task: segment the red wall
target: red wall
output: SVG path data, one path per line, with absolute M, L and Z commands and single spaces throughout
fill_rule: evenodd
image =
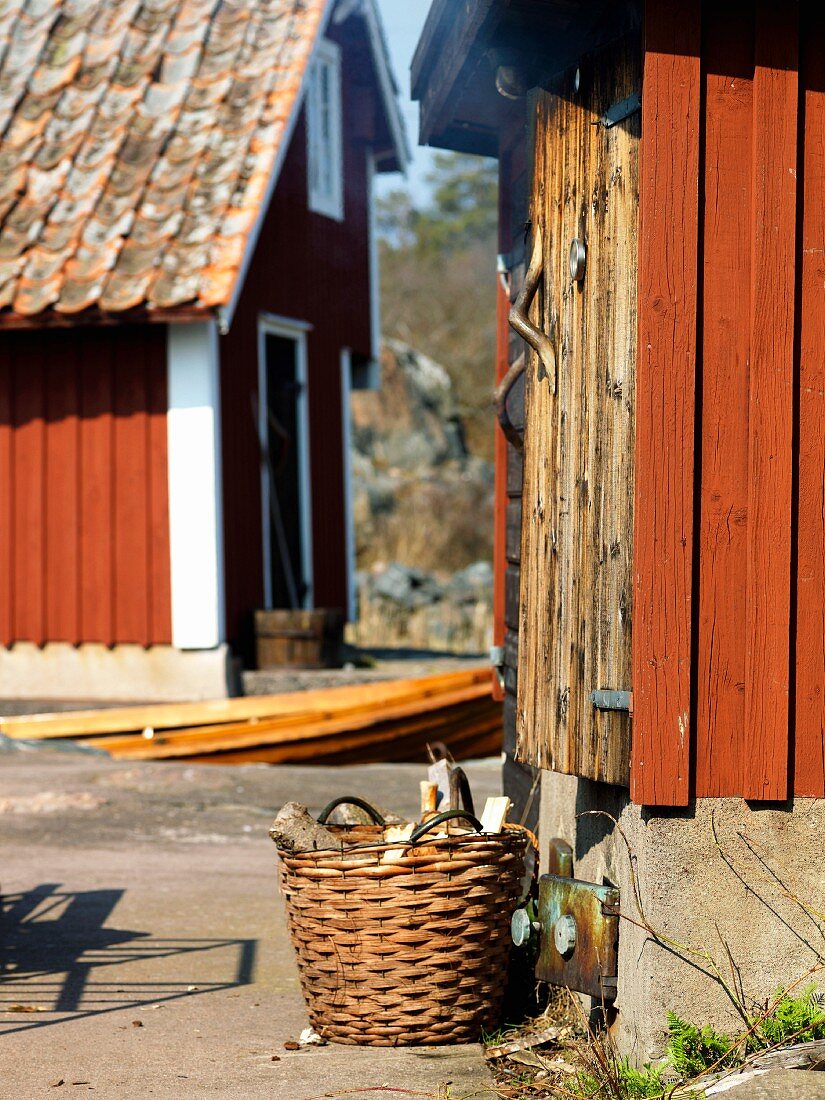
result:
M 641 164 L 636 486 L 634 545 L 634 692 L 632 794 L 637 803 L 684 805 L 692 795 L 781 800 L 791 794 L 825 796 L 825 176 L 825 14 L 821 6 L 788 4 L 783 0 L 665 3 L 647 3 Z
M 342 223 L 307 211 L 305 118 L 299 118 L 229 333 L 221 339 L 224 505 L 227 619 L 229 639 L 248 659 L 251 654 L 252 612 L 263 605 L 263 575 L 259 446 L 252 410 L 257 396 L 257 317 L 263 311 L 313 324 L 308 336 L 309 402 L 315 606 L 347 607 L 340 355 L 344 346 L 364 355 L 371 354 L 367 164 L 371 120 L 364 104 L 376 106 L 366 45 L 342 39 L 345 217 Z
M 161 325 L 12 331 L 0 334 L 0 644 L 50 641 L 154 644 L 171 642 L 171 619 L 166 444 L 166 327 Z

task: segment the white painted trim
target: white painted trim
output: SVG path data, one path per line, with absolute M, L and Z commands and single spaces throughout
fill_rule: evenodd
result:
M 168 404 L 167 429 L 172 625 L 172 644 L 179 649 L 212 649 L 225 641 L 225 594 L 222 492 L 219 354 L 216 323 L 212 320 L 196 323 L 167 325 L 167 358 Z
M 307 203 L 309 211 L 340 221 L 344 221 L 344 149 L 341 47 L 325 37 L 319 41 L 312 62 L 310 78 L 305 95 L 306 109 L 307 175 Z M 330 133 L 328 146 L 323 140 L 320 130 L 320 90 L 316 79 L 322 67 L 327 69 L 330 75 L 329 88 Z M 325 167 L 329 167 L 331 194 L 327 194 L 317 186 L 313 186 L 313 167 L 320 171 Z
M 265 335 L 272 334 L 293 340 L 296 345 L 296 379 L 300 387 L 296 404 L 300 431 L 298 445 L 301 510 L 302 567 L 307 588 L 302 606 L 310 610 L 314 605 L 314 586 L 312 520 L 312 498 L 310 462 L 308 354 L 306 334 L 313 327 L 305 322 L 268 314 L 260 314 L 258 320 L 258 429 L 262 456 L 268 443 L 266 363 L 265 354 Z M 261 499 L 263 540 L 264 602 L 267 609 L 271 608 L 273 599 L 271 579 L 272 569 L 272 552 L 270 526 L 270 495 L 271 487 L 268 463 L 261 462 Z
M 340 360 L 341 366 L 341 393 L 344 501 L 345 553 L 347 613 L 348 621 L 355 622 L 358 618 L 355 581 L 356 568 L 352 473 L 352 413 L 351 404 L 352 382 L 352 372 L 351 349 L 342 347 Z
M 368 252 L 371 343 L 370 355 L 376 363 L 380 363 L 381 343 L 380 286 L 379 254 L 374 191 L 374 183 L 376 171 L 374 151 L 368 148 L 366 155 L 367 159 L 366 171 L 368 215 Z

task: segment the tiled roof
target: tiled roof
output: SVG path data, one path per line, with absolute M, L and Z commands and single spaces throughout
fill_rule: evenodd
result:
M 327 0 L 0 0 L 0 319 L 52 310 L 67 316 L 90 308 L 115 313 L 141 306 L 151 310 L 218 307 L 228 302 L 297 98 Z

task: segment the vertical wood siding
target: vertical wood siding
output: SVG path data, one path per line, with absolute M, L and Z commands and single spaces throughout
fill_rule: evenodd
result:
M 800 795 L 825 797 L 825 7 L 807 16 L 800 35 L 803 121 L 803 169 L 801 189 L 801 273 L 798 296 L 799 374 L 799 457 L 797 507 L 797 542 L 795 730 L 795 792 Z
M 701 573 L 699 577 L 696 700 L 696 779 L 708 793 L 719 794 L 743 782 L 745 659 L 741 630 L 746 614 L 748 470 L 748 439 L 746 431 L 731 431 L 731 425 L 747 425 L 749 398 L 749 343 L 747 327 L 736 322 L 750 312 L 751 263 L 750 218 L 753 166 L 750 122 L 753 112 L 753 29 L 747 16 L 751 0 L 741 0 L 737 5 L 712 7 L 704 16 L 705 56 L 703 83 L 705 102 L 705 144 L 701 180 L 705 200 L 701 228 L 704 242 L 700 270 L 703 297 L 701 405 L 702 411 L 700 515 L 699 530 Z
M 777 0 L 719 5 L 706 0 L 693 5 L 647 4 L 642 152 L 637 470 L 635 507 L 634 700 L 632 794 L 636 802 L 682 806 L 690 796 L 742 796 L 758 800 L 825 794 L 825 362 L 825 18 L 819 8 Z
M 62 642 L 134 643 L 147 645 L 171 642 L 166 445 L 166 335 L 164 326 L 141 326 L 4 333 L 0 345 L 0 644 Z
M 696 337 L 700 83 L 699 60 L 699 0 L 684 4 L 671 0 L 646 5 L 640 180 L 638 358 L 637 362 L 634 526 L 633 681 L 634 705 L 631 791 L 634 801 L 680 805 L 688 801 L 691 661 L 694 384 Z
M 776 0 L 761 0 L 756 4 L 753 139 L 751 338 L 749 405 L 749 438 L 747 604 L 745 687 L 746 774 L 742 794 L 755 799 L 780 799 L 787 796 L 789 687 L 791 512 L 793 453 L 793 372 L 798 105 L 796 5 Z

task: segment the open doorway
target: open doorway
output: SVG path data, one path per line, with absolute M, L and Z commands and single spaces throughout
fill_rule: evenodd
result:
M 313 598 L 306 337 L 307 325 L 278 318 L 262 317 L 259 323 L 259 429 L 262 452 L 262 505 L 265 606 L 269 609 L 312 608 Z

